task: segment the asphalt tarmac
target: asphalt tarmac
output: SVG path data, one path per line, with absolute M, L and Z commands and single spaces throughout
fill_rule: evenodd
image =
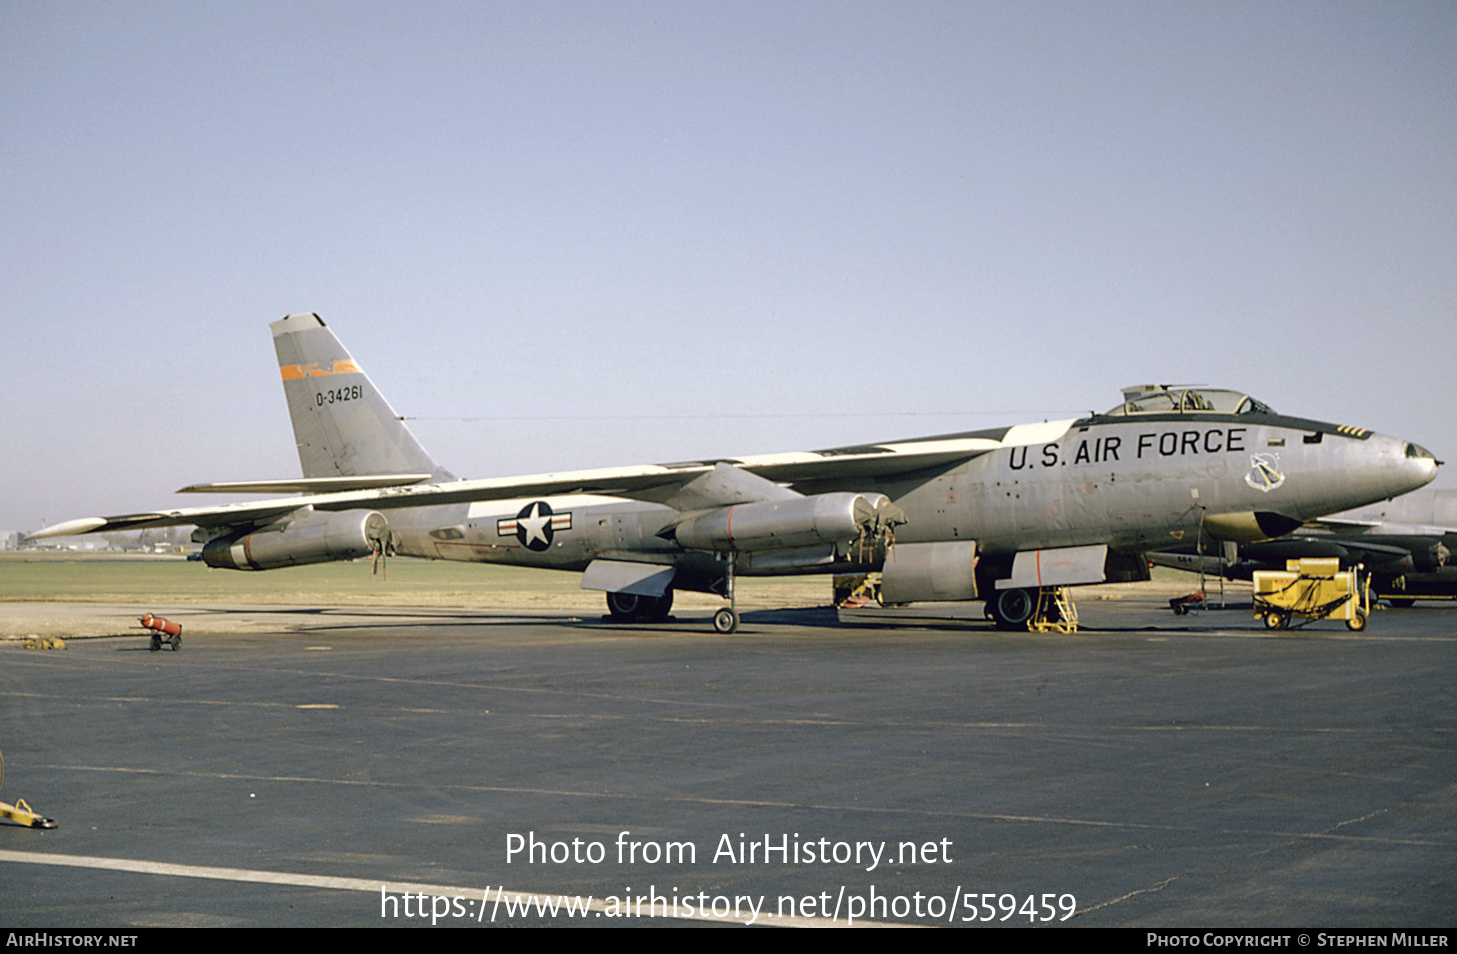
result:
M 117 637 L 74 639 L 63 652 L 0 642 L 0 748 L 5 758 L 4 801 L 21 798 L 60 825 L 49 832 L 0 824 L 0 925 L 10 928 L 357 926 L 876 924 L 1042 926 L 1428 928 L 1457 926 L 1457 606 L 1377 612 L 1362 634 L 1332 622 L 1271 634 L 1244 609 L 1175 616 L 1157 599 L 1080 602 L 1083 630 L 1073 635 L 1004 634 L 979 621 L 926 619 L 897 627 L 840 621 L 829 609 L 746 612 L 739 634 L 715 636 L 700 613 L 660 627 L 616 626 L 594 617 L 441 610 L 192 608 L 165 614 L 185 624 L 182 651 L 149 652 L 132 607 L 71 606 L 79 619 L 115 613 Z M 517 893 L 536 896 L 539 907 L 515 909 Z

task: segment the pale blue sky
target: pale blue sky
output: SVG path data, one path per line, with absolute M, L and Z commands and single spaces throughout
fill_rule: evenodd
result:
M 194 481 L 288 477 L 299 472 L 266 323 L 294 311 L 319 311 L 439 460 L 462 476 L 481 476 L 800 449 L 1066 416 L 1115 404 L 1120 386 L 1156 380 L 1244 388 L 1285 412 L 1372 428 L 1423 443 L 1457 469 L 1451 380 L 1457 345 L 1457 4 L 1433 3 L 374 3 L 0 2 L 0 260 L 6 372 L 0 528 L 28 530 L 67 518 L 215 501 L 171 494 Z

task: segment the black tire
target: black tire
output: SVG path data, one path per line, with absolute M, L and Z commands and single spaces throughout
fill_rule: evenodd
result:
M 613 620 L 621 622 L 660 622 L 668 617 L 673 601 L 673 590 L 669 589 L 662 597 L 652 597 L 620 592 L 606 594 L 609 615 Z
M 992 618 L 1000 629 L 1011 630 L 1025 630 L 1037 607 L 1038 595 L 1036 590 L 1028 588 L 1012 588 L 999 591 L 995 597 L 988 601 L 987 606 Z
M 1348 630 L 1358 632 L 1364 630 L 1367 624 L 1367 619 L 1364 614 L 1358 612 L 1345 622 Z
M 713 627 L 718 634 L 732 634 L 737 630 L 739 623 L 739 616 L 735 610 L 728 608 L 722 608 L 715 612 L 713 619 Z

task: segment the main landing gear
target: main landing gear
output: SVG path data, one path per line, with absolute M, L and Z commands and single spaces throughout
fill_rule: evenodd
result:
M 668 618 L 673 602 L 673 589 L 667 589 L 661 598 L 621 592 L 610 592 L 606 594 L 609 617 L 616 622 L 662 622 Z
M 986 613 L 996 624 L 999 629 L 1008 630 L 1046 632 L 1054 630 L 1065 633 L 1075 632 L 1078 624 L 1076 610 L 1067 594 L 1067 587 L 1044 587 L 1036 588 L 1010 588 L 1000 590 L 986 602 Z
M 660 598 L 623 592 L 606 592 L 606 599 L 609 618 L 614 622 L 625 623 L 659 623 L 669 619 L 675 592 L 669 587 Z M 715 632 L 721 634 L 731 634 L 737 631 L 740 621 L 735 602 L 733 559 L 731 555 L 726 564 L 722 594 L 729 602 L 728 606 L 720 608 L 713 614 L 712 625 Z
M 1008 630 L 1025 630 L 1037 607 L 1038 595 L 1036 590 L 1028 588 L 1010 588 L 997 591 L 986 603 L 986 613 L 996 624 L 998 628 Z

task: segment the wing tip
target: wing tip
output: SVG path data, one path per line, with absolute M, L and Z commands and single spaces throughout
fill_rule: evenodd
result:
M 90 518 L 80 518 L 53 525 L 26 536 L 26 540 L 46 539 L 55 537 L 79 535 L 95 531 L 108 523 L 107 519 L 96 517 Z

